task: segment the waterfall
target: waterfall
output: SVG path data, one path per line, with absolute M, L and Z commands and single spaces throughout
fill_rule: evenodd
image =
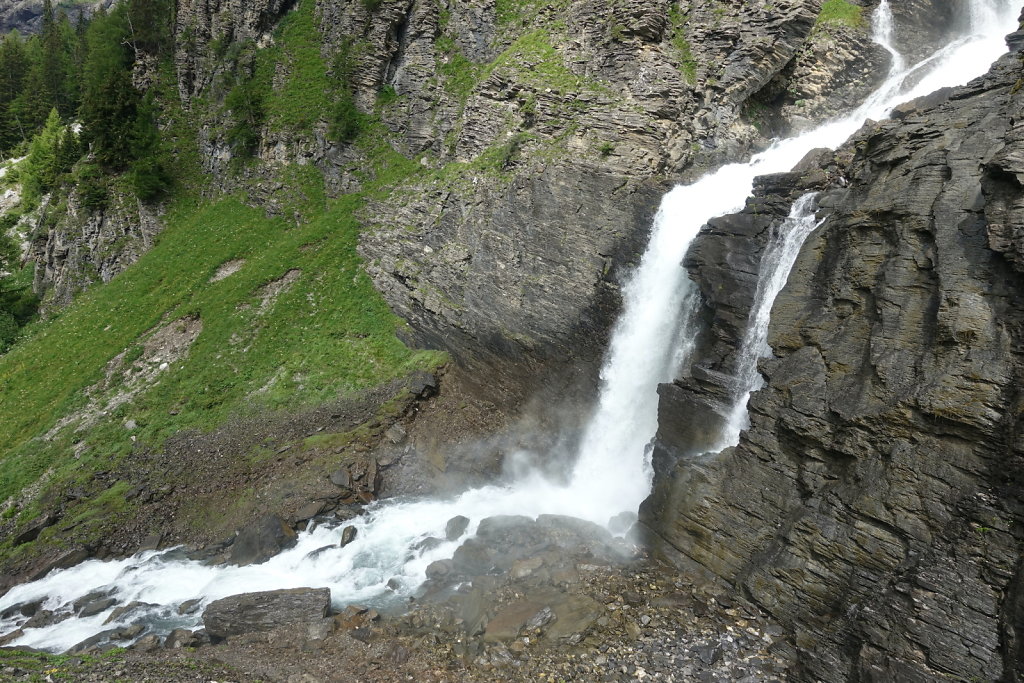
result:
M 686 344 L 694 335 L 686 327 L 697 294 L 679 263 L 701 228 L 709 219 L 741 209 L 757 175 L 789 170 L 812 148 L 838 146 L 868 118 L 882 118 L 896 103 L 947 85 L 958 85 L 982 73 L 1004 49 L 1002 35 L 1017 26 L 1010 0 L 973 0 L 992 11 L 979 14 L 969 34 L 918 64 L 896 70 L 857 112 L 777 144 L 745 163 L 727 165 L 690 185 L 675 188 L 664 197 L 639 266 L 624 288 L 624 311 L 613 332 L 596 407 L 582 438 L 576 466 L 567 482 L 552 482 L 535 473 L 508 485 L 477 488 L 448 500 L 398 500 L 373 503 L 353 524 L 359 530 L 354 543 L 338 548 L 338 528 L 320 527 L 301 533 L 296 546 L 259 565 L 243 567 L 208 566 L 185 559 L 180 551 L 148 551 L 123 560 L 105 562 L 94 560 L 12 589 L 0 599 L 0 614 L 19 604 L 42 598 L 45 609 L 69 614 L 74 601 L 96 591 L 106 591 L 122 605 L 137 601 L 151 604 L 131 617 L 105 624 L 111 609 L 89 618 L 72 617 L 46 628 L 27 628 L 14 644 L 60 651 L 108 628 L 143 622 L 149 634 L 197 626 L 202 607 L 191 616 L 178 614 L 177 606 L 194 598 L 205 603 L 230 594 L 304 586 L 329 586 L 336 604 L 373 603 L 410 596 L 424 579 L 429 562 L 452 555 L 458 542 L 443 542 L 424 551 L 418 544 L 428 537 L 444 538 L 445 521 L 458 514 L 472 519 L 468 534 L 473 534 L 482 518 L 500 514 L 565 514 L 605 524 L 618 512 L 634 512 L 649 492 L 652 476 L 647 448 L 657 429 L 657 385 L 671 380 L 685 359 Z M 0 634 L 22 627 L 26 619 L 15 609 L 12 616 L 0 617 Z M 888 0 L 876 15 L 876 40 L 893 34 L 884 25 Z M 810 216 L 801 213 L 790 218 L 794 226 L 812 227 Z M 778 251 L 793 254 L 798 247 L 782 246 Z M 776 268 L 783 282 L 788 268 Z M 752 341 L 753 354 L 764 349 Z M 764 299 L 772 297 L 766 284 Z
M 895 23 L 889 0 L 883 0 L 875 11 L 873 18 L 874 41 L 890 53 L 892 60 L 890 68 L 890 75 L 903 71 L 905 67 L 905 59 L 901 52 L 895 47 Z
M 805 240 L 823 221 L 816 217 L 816 193 L 809 193 L 798 199 L 794 204 L 789 216 L 774 233 L 765 248 L 760 265 L 759 278 L 746 331 L 737 354 L 735 377 L 734 403 L 729 415 L 718 450 L 738 442 L 740 432 L 748 426 L 747 402 L 751 393 L 762 387 L 763 381 L 757 366 L 759 359 L 771 352 L 767 341 L 772 305 L 784 286 Z

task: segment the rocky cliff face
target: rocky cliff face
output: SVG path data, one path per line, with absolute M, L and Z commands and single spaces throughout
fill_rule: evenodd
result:
M 642 515 L 660 549 L 682 567 L 726 580 L 787 625 L 802 661 L 801 680 L 852 681 L 1016 680 L 1022 673 L 1021 521 L 1022 395 L 1022 196 L 1022 55 L 1005 56 L 986 78 L 899 109 L 892 121 L 868 125 L 840 152 L 812 155 L 796 172 L 765 179 L 744 213 L 712 222 L 688 263 L 706 298 L 709 329 L 700 358 L 687 377 L 663 389 L 656 457 L 656 488 Z M 760 241 L 785 216 L 794 197 L 821 188 L 823 225 L 809 238 L 773 311 L 770 342 L 775 354 L 760 365 L 767 385 L 750 400 L 751 425 L 737 446 L 714 456 L 700 455 L 714 435 L 683 426 L 688 423 L 720 424 L 733 358 L 750 306 Z
M 492 394 L 524 397 L 536 390 L 541 377 L 560 370 L 592 380 L 618 307 L 618 283 L 636 258 L 663 189 L 671 182 L 757 151 L 775 133 L 822 119 L 863 96 L 884 73 L 887 55 L 869 42 L 867 25 L 816 24 L 822 0 L 787 0 L 766 5 L 737 2 L 600 2 L 581 0 L 506 5 L 493 1 L 391 0 L 370 4 L 356 0 L 321 0 L 315 4 L 313 43 L 331 74 L 342 56 L 347 61 L 347 80 L 359 109 L 380 118 L 392 149 L 419 162 L 425 172 L 372 205 L 362 216 L 368 228 L 360 248 L 373 278 L 393 309 L 412 324 L 412 342 L 448 350 L 469 375 L 487 373 Z M 292 0 L 249 2 L 180 0 L 176 17 L 178 92 L 187 115 L 198 127 L 200 163 L 212 180 L 212 191 L 242 192 L 272 213 L 285 211 L 280 196 L 292 190 L 280 173 L 289 166 L 312 165 L 323 174 L 329 195 L 360 191 L 366 178 L 369 150 L 331 138 L 328 111 L 314 112 L 312 125 L 296 127 L 286 120 L 263 123 L 253 163 L 238 165 L 227 134 L 230 114 L 223 104 L 226 90 L 239 73 L 254 69 L 255 54 L 281 42 L 280 22 L 300 7 Z M 53 300 L 64 303 L 73 291 L 54 279 L 59 271 L 88 272 L 96 266 L 70 256 L 61 262 L 64 244 L 83 242 L 111 255 L 110 263 L 131 263 L 140 241 L 119 257 L 124 240 L 105 240 L 107 233 L 147 234 L 145 222 L 78 235 L 75 230 L 107 219 L 62 222 L 37 253 L 43 266 L 38 288 L 62 292 Z M 303 66 L 290 57 L 274 65 L 271 87 L 277 90 Z M 911 13 L 931 11 L 929 0 L 919 0 Z
M 44 311 L 53 311 L 69 304 L 77 293 L 98 282 L 108 282 L 139 259 L 153 245 L 153 238 L 164 228 L 156 210 L 142 204 L 130 195 L 119 193 L 113 196 L 107 207 L 100 211 L 91 211 L 81 206 L 75 193 L 63 198 L 51 196 L 28 218 L 30 246 L 27 255 L 36 265 L 33 289 L 44 301 Z
M 5 34 L 15 29 L 23 34 L 32 33 L 38 33 L 42 29 L 43 0 L 7 0 L 0 9 L 0 34 Z M 115 4 L 118 0 L 99 0 L 82 2 L 73 0 L 53 1 L 56 11 L 65 11 L 74 22 L 80 11 L 87 18 L 101 8 L 108 9 Z
M 394 309 L 414 326 L 416 342 L 449 350 L 459 362 L 504 392 L 527 394 L 537 391 L 537 379 L 570 365 L 592 378 L 618 307 L 618 283 L 640 249 L 666 179 L 743 156 L 764 142 L 769 129 L 758 130 L 745 115 L 745 104 L 809 45 L 819 3 L 800 0 L 763 7 L 731 2 L 714 9 L 700 3 L 683 3 L 671 12 L 668 3 L 617 3 L 611 11 L 600 3 L 578 1 L 554 4 L 533 17 L 502 18 L 489 1 L 443 7 L 412 2 L 389 59 L 378 59 L 377 73 L 402 96 L 400 108 L 384 120 L 403 137 L 406 152 L 425 154 L 424 164 L 468 163 L 463 173 L 411 188 L 373 207 L 362 249 L 375 282 Z M 478 67 L 481 79 L 461 102 L 430 74 L 457 58 L 438 49 L 448 38 Z

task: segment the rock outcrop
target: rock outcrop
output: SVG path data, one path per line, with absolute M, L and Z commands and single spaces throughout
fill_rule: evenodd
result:
M 79 197 L 73 193 L 59 199 L 61 206 L 55 209 L 50 205 L 58 203 L 58 198 L 50 197 L 36 213 L 28 256 L 36 265 L 33 289 L 43 300 L 44 309 L 58 309 L 69 304 L 77 293 L 96 283 L 109 281 L 137 261 L 152 245 L 156 236 L 164 227 L 156 209 L 138 202 L 134 197 L 121 194 L 112 197 L 108 207 L 97 212 L 81 207 Z
M 708 302 L 709 333 L 691 376 L 663 389 L 661 427 L 657 440 L 655 493 L 641 512 L 657 546 L 679 566 L 726 580 L 790 629 L 801 663 L 797 679 L 819 681 L 1017 680 L 1022 672 L 1022 456 L 1021 386 L 1024 379 L 1022 246 L 1024 143 L 1021 54 L 1010 54 L 998 62 L 987 77 L 897 110 L 893 120 L 868 125 L 836 154 L 815 155 L 796 173 L 766 179 L 745 213 L 714 221 L 688 263 Z M 807 241 L 773 312 L 769 341 L 775 353 L 760 365 L 767 384 L 749 400 L 751 424 L 736 447 L 706 457 L 707 435 L 682 426 L 689 421 L 706 423 L 721 411 L 723 389 L 751 302 L 759 235 L 783 218 L 795 194 L 824 187 L 820 214 L 829 218 Z

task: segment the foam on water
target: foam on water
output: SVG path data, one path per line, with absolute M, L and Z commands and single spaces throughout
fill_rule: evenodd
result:
M 45 597 L 44 609 L 69 612 L 72 602 L 96 590 L 109 590 L 121 605 L 136 601 L 154 605 L 143 609 L 150 632 L 166 632 L 175 627 L 195 627 L 200 617 L 177 615 L 177 605 L 195 598 L 207 603 L 230 594 L 304 586 L 328 586 L 337 605 L 359 602 L 377 604 L 409 595 L 424 581 L 428 563 L 453 554 L 456 543 L 444 543 L 423 553 L 416 544 L 429 537 L 444 538 L 444 525 L 455 514 L 471 518 L 470 535 L 483 518 L 499 514 L 566 514 L 604 524 L 619 512 L 635 512 L 650 490 L 652 475 L 647 447 L 657 429 L 657 385 L 671 380 L 686 358 L 693 335 L 687 328 L 696 294 L 679 263 L 706 220 L 741 209 L 757 175 L 788 170 L 813 148 L 838 146 L 868 118 L 881 118 L 899 102 L 947 85 L 958 85 L 982 73 L 1003 50 L 1003 34 L 1016 28 L 1015 6 L 1008 0 L 973 0 L 971 33 L 922 63 L 905 69 L 898 64 L 883 86 L 853 114 L 777 144 L 745 163 L 728 165 L 692 184 L 673 189 L 663 198 L 642 263 L 624 288 L 624 311 L 613 332 L 596 408 L 582 439 L 575 467 L 567 482 L 551 482 L 534 473 L 509 485 L 478 488 L 446 500 L 401 500 L 376 503 L 352 523 L 359 530 L 355 542 L 338 549 L 339 529 L 322 527 L 300 534 L 297 546 L 258 566 L 212 567 L 182 559 L 180 551 L 146 552 L 121 561 L 90 561 L 13 589 L 0 599 L 0 610 Z M 104 626 L 110 610 L 89 618 L 72 618 L 46 628 L 28 629 L 16 644 L 61 651 L 103 630 L 138 620 L 138 613 Z M 890 41 L 893 31 L 884 27 L 889 4 L 884 1 L 876 22 L 876 39 Z M 0 634 L 21 627 L 26 619 L 17 615 L 0 621 Z M 396 592 L 386 587 L 393 578 L 400 587 Z

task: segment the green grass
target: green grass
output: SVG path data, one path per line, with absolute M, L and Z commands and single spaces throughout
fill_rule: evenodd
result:
M 274 44 L 257 52 L 257 79 L 265 89 L 266 95 L 265 105 L 269 124 L 273 129 L 282 130 L 307 131 L 331 109 L 335 87 L 327 73 L 327 68 L 320 51 L 322 40 L 316 24 L 314 0 L 300 0 L 297 7 L 283 18 L 276 30 Z M 278 64 L 285 64 L 288 76 L 279 88 L 270 88 Z
M 681 70 L 688 83 L 692 85 L 696 82 L 698 64 L 693 54 L 691 46 L 685 35 L 685 27 L 688 20 L 687 15 L 683 14 L 677 5 L 673 5 L 670 9 L 669 15 L 671 31 L 671 43 L 678 57 Z
M 532 24 L 537 15 L 547 8 L 557 12 L 566 9 L 569 4 L 568 0 L 510 0 L 495 0 L 495 11 L 499 24 L 524 27 Z
M 840 25 L 858 28 L 864 26 L 863 8 L 846 0 L 827 0 L 823 5 L 817 21 L 818 25 Z
M 561 54 L 554 48 L 549 39 L 547 29 L 538 29 L 526 33 L 515 40 L 483 73 L 484 79 L 496 70 L 509 71 L 515 74 L 518 82 L 540 89 L 550 88 L 563 93 L 572 93 L 584 90 L 603 91 L 603 87 L 595 81 L 577 75 L 567 68 Z
M 392 379 L 416 368 L 437 365 L 438 354 L 410 351 L 394 335 L 399 322 L 374 289 L 355 250 L 360 227 L 355 215 L 365 202 L 362 195 L 345 196 L 327 207 L 316 172 L 299 166 L 290 170 L 295 205 L 307 207 L 309 221 L 298 227 L 285 218 L 271 218 L 233 198 L 199 204 L 183 200 L 167 216 L 168 227 L 138 263 L 110 283 L 93 287 L 54 320 L 34 324 L 27 339 L 0 360 L 0 444 L 7 445 L 0 457 L 0 501 L 17 492 L 54 466 L 59 480 L 111 464 L 134 448 L 123 422 L 132 418 L 139 427 L 133 432 L 141 443 L 158 448 L 167 437 L 185 428 L 211 429 L 237 413 L 255 409 L 290 409 L 321 402 Z M 80 435 L 62 434 L 51 443 L 33 439 L 62 416 L 84 405 L 83 390 L 101 379 L 106 363 L 120 351 L 136 346 L 146 331 L 188 316 L 200 316 L 204 327 L 186 359 L 161 375 L 158 383 L 85 434 L 85 453 L 76 461 L 67 452 Z M 262 311 L 259 290 L 293 269 L 302 272 L 297 282 Z M 244 268 L 227 278 L 210 284 L 209 279 L 223 262 L 244 258 Z M 403 171 L 379 172 L 377 185 L 393 181 Z M 367 143 L 380 158 L 388 155 Z

